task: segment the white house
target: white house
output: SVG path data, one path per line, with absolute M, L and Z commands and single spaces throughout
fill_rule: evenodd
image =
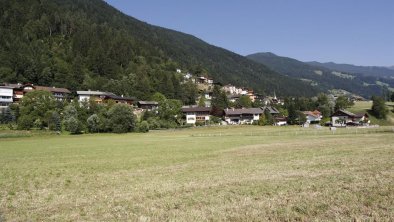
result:
M 313 123 L 317 123 L 321 121 L 322 117 L 321 112 L 320 112 L 317 110 L 313 111 L 305 111 L 302 113 L 306 115 L 306 122 L 309 124 Z
M 223 86 L 222 90 L 223 89 L 227 94 L 234 95 L 236 95 L 241 94 L 242 90 L 241 88 L 237 88 L 237 87 L 230 84 Z
M 7 86 L 0 86 L 0 108 L 8 107 L 9 105 L 13 103 L 13 87 Z
M 191 73 L 188 73 L 184 74 L 184 79 L 187 80 L 188 80 L 192 78 L 192 74 Z
M 186 123 L 189 124 L 195 124 L 198 122 L 206 123 L 209 122 L 210 118 L 211 108 L 209 107 L 184 107 L 183 106 L 182 111 L 186 117 Z
M 229 124 L 251 124 L 255 121 L 258 121 L 260 117 L 264 112 L 261 108 L 247 108 L 242 109 L 225 109 L 224 111 L 224 115 L 225 121 Z
M 285 117 L 274 117 L 276 127 L 277 126 L 282 126 L 287 125 L 287 118 Z
M 205 98 L 205 99 L 210 100 L 212 99 L 213 92 L 204 92 L 203 94 Z
M 331 122 L 332 126 L 336 127 L 340 127 L 353 126 L 369 124 L 369 120 L 368 119 L 369 117 L 367 113 L 357 114 L 355 114 L 345 110 L 339 110 L 332 114 L 331 117 Z
M 115 96 L 115 94 L 109 92 L 93 91 L 87 90 L 89 91 L 77 91 L 78 99 L 79 102 L 88 101 L 92 98 L 94 98 L 97 103 L 101 103 L 107 95 L 108 96 Z
M 227 97 L 229 101 L 235 103 L 240 97 L 240 95 L 236 94 L 231 94 L 233 95 L 228 95 Z

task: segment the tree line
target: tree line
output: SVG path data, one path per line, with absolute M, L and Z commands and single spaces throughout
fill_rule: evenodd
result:
M 86 132 L 93 133 L 100 133 L 111 132 L 116 133 L 139 132 L 147 132 L 151 129 L 164 129 L 182 127 L 186 125 L 183 114 L 181 110 L 183 104 L 181 100 L 169 99 L 164 95 L 160 93 L 155 93 L 150 99 L 158 102 L 159 105 L 157 110 L 146 111 L 135 114 L 132 106 L 125 104 L 119 104 L 111 100 L 101 104 L 97 104 L 94 100 L 89 100 L 81 102 L 76 99 L 69 101 L 57 101 L 50 92 L 37 90 L 28 93 L 24 96 L 19 104 L 12 104 L 1 113 L 0 118 L 0 123 L 7 124 L 12 129 L 22 130 L 39 129 L 47 129 L 53 131 L 60 132 L 64 130 L 74 134 L 78 134 Z M 289 97 L 285 98 L 283 105 L 279 104 L 272 105 L 279 111 L 280 116 L 287 117 L 288 124 L 292 125 L 303 124 L 306 120 L 306 115 L 301 111 L 308 111 L 319 110 L 322 114 L 323 118 L 321 124 L 328 122 L 331 114 L 335 111 L 341 109 L 345 109 L 353 105 L 353 102 L 343 96 L 334 99 L 322 93 L 315 97 L 311 98 L 299 97 L 300 98 Z M 242 96 L 237 102 L 233 103 L 229 101 L 225 93 L 219 86 L 215 86 L 213 92 L 211 104 L 212 108 L 211 115 L 212 122 L 216 124 L 221 122 L 224 109 L 231 107 L 241 108 L 262 107 L 261 101 L 257 100 L 253 103 L 248 96 Z M 370 114 L 380 119 L 385 119 L 389 111 L 383 98 L 374 96 Z M 256 124 L 263 125 L 273 125 L 275 120 L 269 111 L 265 110 Z M 203 105 L 201 100 L 198 105 Z
M 58 132 L 65 130 L 72 134 L 89 133 L 100 133 L 111 132 L 116 133 L 139 132 L 147 132 L 151 129 L 166 128 L 174 128 L 182 125 L 182 114 L 181 110 L 182 104 L 180 100 L 168 99 L 162 94 L 156 93 L 153 98 L 160 103 L 157 111 L 146 111 L 140 114 L 139 116 L 135 114 L 132 106 L 125 104 L 116 103 L 111 100 L 101 104 L 97 104 L 94 100 L 89 100 L 80 102 L 76 99 L 71 101 L 57 101 L 50 92 L 36 90 L 28 93 L 24 96 L 19 104 L 12 104 L 2 112 L 0 120 L 2 124 L 7 124 L 11 129 L 24 130 L 36 129 L 41 130 L 45 129 Z

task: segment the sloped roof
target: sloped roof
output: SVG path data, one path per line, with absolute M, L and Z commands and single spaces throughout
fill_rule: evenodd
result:
M 154 101 L 138 101 L 137 103 L 141 105 L 158 105 L 158 102 Z
M 14 88 L 21 88 L 23 85 L 19 83 L 17 84 L 8 83 L 4 83 L 3 85 L 2 83 L 2 86 L 6 86 Z
M 228 95 L 227 98 L 232 99 L 240 98 L 241 95 L 237 94 L 230 94 L 232 95 Z
M 267 108 L 268 110 L 271 114 L 279 114 L 280 113 L 275 107 L 269 106 L 265 106 L 261 108 L 263 111 L 264 113 Z
M 306 115 L 312 116 L 317 118 L 321 116 L 321 113 L 317 110 L 313 111 L 305 111 L 301 112 L 304 113 Z
M 67 93 L 71 93 L 68 89 L 64 88 L 49 87 L 45 86 L 32 86 L 36 89 L 34 90 L 39 90 L 51 92 Z
M 346 110 L 344 110 L 340 109 L 342 110 L 337 110 L 333 115 L 332 113 L 331 117 L 336 116 L 345 116 L 343 115 L 348 116 L 354 118 L 360 118 L 366 115 L 368 116 L 369 115 L 365 113 L 361 113 L 355 114 Z
M 225 109 L 224 111 L 226 116 L 227 115 L 234 115 L 251 114 L 262 114 L 263 112 L 264 111 L 260 108 L 245 108 L 243 109 Z
M 182 112 L 185 112 L 183 113 L 188 112 L 209 112 L 211 111 L 211 107 L 184 107 L 183 109 L 182 107 Z
M 115 100 L 128 100 L 133 101 L 138 100 L 134 97 L 126 97 L 114 95 L 107 95 L 104 97 L 109 98 Z
M 77 91 L 77 94 L 80 95 L 84 95 L 99 96 L 104 96 L 115 95 L 114 93 L 108 92 L 94 91 L 90 91 L 91 90 L 87 91 Z
M 6 85 L 0 85 L 0 88 L 7 89 L 14 89 L 15 87 L 10 86 Z

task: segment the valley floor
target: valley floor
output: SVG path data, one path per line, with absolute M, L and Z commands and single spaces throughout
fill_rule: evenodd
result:
M 21 221 L 117 221 L 121 220 L 154 221 L 176 220 L 181 221 L 235 221 L 336 220 L 365 220 L 394 221 L 394 127 L 382 127 L 375 129 L 338 129 L 334 133 L 325 128 L 321 129 L 290 127 L 231 126 L 159 131 L 142 134 L 129 134 L 121 135 L 107 134 L 70 136 L 66 135 L 0 139 L 0 220 Z

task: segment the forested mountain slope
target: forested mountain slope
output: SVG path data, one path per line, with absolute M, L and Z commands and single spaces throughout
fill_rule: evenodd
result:
M 319 66 L 315 66 L 287 57 L 278 56 L 272 53 L 255 53 L 257 54 L 247 55 L 248 58 L 256 62 L 263 64 L 276 71 L 297 79 L 301 79 L 319 87 L 323 90 L 337 89 L 341 89 L 369 98 L 373 95 L 380 95 L 382 92 L 382 85 L 375 84 L 379 79 L 374 77 L 370 78 L 345 72 L 342 72 Z
M 193 36 L 147 24 L 124 14 L 100 0 L 1 0 L 0 8 L 0 82 L 31 82 L 37 84 L 67 87 L 73 90 L 78 89 L 96 89 L 112 91 L 116 93 L 144 98 L 149 98 L 152 93 L 161 92 L 172 98 L 178 98 L 182 96 L 183 92 L 180 85 L 181 77 L 175 74 L 176 68 L 190 71 L 195 74 L 205 74 L 224 84 L 231 83 L 239 86 L 252 87 L 259 93 L 271 93 L 275 91 L 279 95 L 310 96 L 315 94 L 320 90 L 304 83 L 274 72 L 265 66 L 251 61 L 244 57 L 221 48 L 210 45 Z

